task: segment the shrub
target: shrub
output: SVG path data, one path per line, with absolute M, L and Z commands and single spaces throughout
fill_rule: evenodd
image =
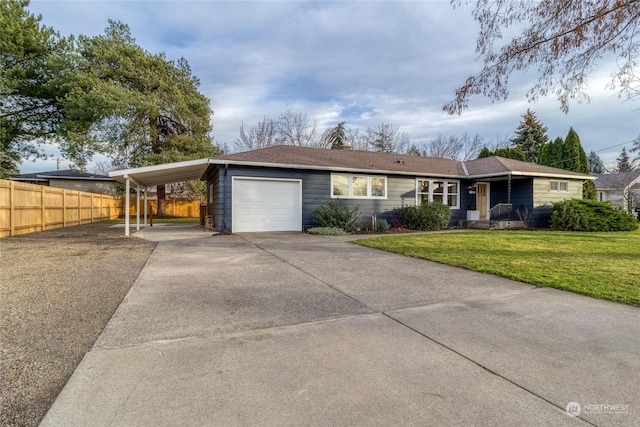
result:
M 438 202 L 426 202 L 419 206 L 404 206 L 399 209 L 399 213 L 401 220 L 405 223 L 408 228 L 423 231 L 444 229 L 448 226 L 451 216 L 450 208 Z
M 343 235 L 347 234 L 343 229 L 335 227 L 312 227 L 314 228 L 310 228 L 306 231 L 310 234 L 317 235 Z
M 589 231 L 593 232 L 608 231 L 632 231 L 638 229 L 638 224 L 633 215 L 629 214 L 618 208 L 614 208 L 607 202 L 601 202 L 590 200 L 570 199 L 553 204 L 553 209 L 551 215 L 551 225 L 553 230 L 572 231 Z
M 322 227 L 332 227 L 339 228 L 349 233 L 356 231 L 359 216 L 358 213 L 359 210 L 357 206 L 350 206 L 339 200 L 327 200 L 321 204 L 319 208 L 314 213 L 314 220 Z
M 383 232 L 387 231 L 390 227 L 388 222 L 386 219 L 382 218 L 379 219 L 378 218 L 376 223 L 377 227 L 377 231 Z

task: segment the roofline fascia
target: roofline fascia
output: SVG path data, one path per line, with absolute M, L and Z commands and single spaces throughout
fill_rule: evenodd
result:
M 177 167 L 185 167 L 201 165 L 205 165 L 211 162 L 212 159 L 207 158 L 193 160 L 180 162 L 166 163 L 158 165 L 144 166 L 144 167 L 119 170 L 109 172 L 109 177 L 113 178 L 116 177 L 123 177 L 126 175 L 137 173 L 153 172 L 176 168 Z
M 595 180 L 595 177 L 587 175 L 579 175 L 555 174 L 543 172 L 543 173 L 528 172 L 516 171 L 511 171 L 507 172 L 503 172 L 487 174 L 470 175 L 469 178 L 476 179 L 487 178 L 512 175 L 513 176 L 540 177 L 561 178 L 573 179 L 590 180 Z
M 112 178 L 108 177 L 107 178 L 85 177 L 60 176 L 39 175 L 39 177 L 45 178 L 49 180 L 54 179 L 59 179 L 80 180 L 85 180 L 104 181 L 115 182 Z
M 284 169 L 319 170 L 339 172 L 353 172 L 366 174 L 377 173 L 375 174 L 396 175 L 421 176 L 428 176 L 448 178 L 454 178 L 458 179 L 467 177 L 461 175 L 455 174 L 420 173 L 416 172 L 399 171 L 395 171 L 379 169 L 365 169 L 341 167 L 334 167 L 307 165 L 260 162 L 255 162 L 232 160 L 221 160 L 211 159 L 210 164 L 215 164 L 222 165 L 226 164 L 233 165 L 259 167 L 268 167 Z
M 47 179 L 43 179 L 38 177 L 31 177 L 33 178 L 25 177 L 10 177 L 9 180 L 18 181 L 40 181 L 44 182 L 48 181 Z
M 428 176 L 462 179 L 474 179 L 495 177 L 512 175 L 521 176 L 544 177 L 558 177 L 574 179 L 590 179 L 595 180 L 595 178 L 588 175 L 580 175 L 580 176 L 560 174 L 540 173 L 512 171 L 487 174 L 468 175 L 450 174 L 441 174 L 401 171 L 395 171 L 376 169 L 364 169 L 340 167 L 333 167 L 291 164 L 260 162 L 256 162 L 233 160 L 226 160 L 211 158 L 209 164 L 224 164 L 245 166 L 283 168 L 296 169 L 321 170 L 343 172 L 376 173 L 393 175 Z

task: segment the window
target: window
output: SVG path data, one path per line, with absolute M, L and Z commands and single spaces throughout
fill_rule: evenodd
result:
M 210 184 L 209 189 L 209 202 L 212 203 L 214 202 L 213 197 L 214 199 L 213 188 L 214 188 L 213 184 Z
M 332 198 L 363 198 L 386 199 L 386 187 L 387 181 L 386 177 L 376 176 L 346 175 L 338 174 L 331 174 Z
M 417 179 L 416 182 L 416 204 L 419 205 L 427 201 L 438 202 L 446 205 L 454 209 L 459 209 L 459 181 L 447 180 Z
M 550 191 L 563 192 L 568 192 L 568 183 L 569 185 L 568 181 L 550 181 Z

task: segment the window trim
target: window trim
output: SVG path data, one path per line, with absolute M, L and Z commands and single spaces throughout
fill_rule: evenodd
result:
M 444 204 L 451 209 L 460 209 L 461 189 L 460 184 L 460 180 L 441 178 L 437 178 L 415 177 L 415 205 L 419 207 L 419 195 L 427 195 L 428 201 L 433 202 L 433 198 L 434 182 L 443 183 L 443 188 L 442 197 L 443 201 L 448 201 L 448 195 L 456 195 L 456 204 L 452 205 Z M 429 181 L 429 192 L 423 192 L 419 191 L 419 181 Z M 457 192 L 449 194 L 448 189 L 450 183 L 455 183 L 457 188 Z
M 353 174 L 331 173 L 330 184 L 330 195 L 332 199 L 348 199 L 367 200 L 371 199 L 378 200 L 386 200 L 388 193 L 388 177 L 383 175 L 369 175 Z M 367 178 L 367 196 L 353 196 L 353 177 L 363 178 Z M 347 195 L 333 195 L 334 185 L 334 177 L 339 177 L 347 177 Z M 372 179 L 384 179 L 384 196 L 372 196 Z
M 549 183 L 549 190 L 550 192 L 561 193 L 568 193 L 569 191 L 569 181 L 565 180 L 550 180 Z M 562 184 L 566 184 L 566 189 L 561 189 Z M 556 189 L 552 189 L 552 184 L 556 184 Z

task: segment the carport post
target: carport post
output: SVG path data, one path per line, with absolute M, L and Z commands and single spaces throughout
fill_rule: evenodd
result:
M 130 190 L 130 180 L 128 176 L 125 176 L 126 179 L 125 184 L 125 219 L 125 236 L 129 236 L 130 235 L 129 226 L 129 218 L 130 200 L 129 196 Z
M 140 211 L 139 207 L 140 203 L 140 187 L 136 185 L 136 231 L 140 231 Z
M 145 188 L 144 191 L 144 225 L 146 228 L 147 224 L 147 206 L 148 202 L 147 197 L 147 188 Z

